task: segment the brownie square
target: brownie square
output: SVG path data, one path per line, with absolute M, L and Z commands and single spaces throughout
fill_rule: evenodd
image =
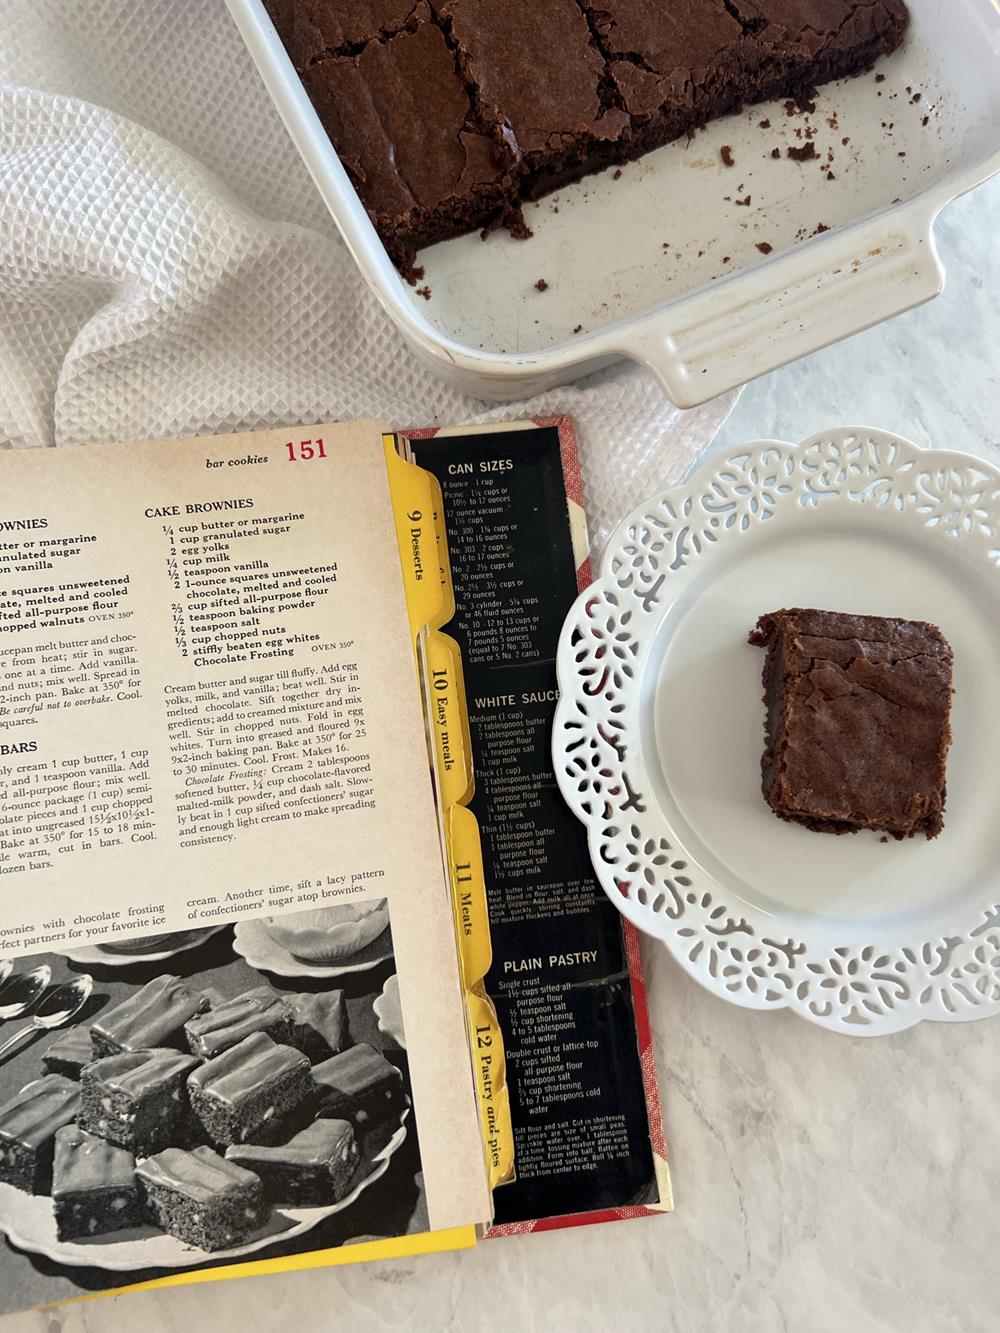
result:
M 61 1128 L 56 1135 L 52 1189 L 58 1238 L 62 1241 L 81 1239 L 140 1226 L 143 1220 L 135 1174 L 135 1160 L 132 1153 L 91 1135 L 76 1125 Z
M 189 1048 L 197 1057 L 212 1058 L 256 1032 L 263 1032 L 279 1043 L 289 1043 L 294 1025 L 290 1002 L 264 986 L 217 1004 L 207 1013 L 195 1016 L 184 1027 Z
M 144 1049 L 180 1046 L 183 1042 L 185 1022 L 208 1009 L 209 1001 L 204 995 L 193 990 L 175 976 L 164 975 L 154 979 L 126 999 L 102 1014 L 92 1027 L 91 1032 L 95 1058 Z
M 293 1012 L 293 1029 L 290 1044 L 303 1052 L 313 1063 L 325 1060 L 349 1047 L 352 1040 L 349 1029 L 349 1017 L 343 990 L 334 990 L 327 992 L 295 994 L 287 997 Z
M 307 1056 L 291 1047 L 277 1044 L 262 1033 L 256 1033 L 194 1070 L 188 1078 L 188 1091 L 192 1110 L 208 1136 L 217 1146 L 266 1139 L 285 1116 L 306 1100 L 314 1088 Z
M 150 1049 L 107 1057 L 85 1066 L 81 1076 L 82 1101 L 79 1122 L 90 1133 L 140 1155 L 154 1153 L 183 1137 L 188 1122 L 187 1077 L 200 1063 L 196 1057 L 167 1049 Z
M 334 55 L 354 54 L 368 42 L 385 38 L 398 32 L 421 12 L 426 13 L 426 0 L 265 0 L 266 8 L 296 69 L 300 71 L 319 60 Z
M 349 1120 L 360 1134 L 400 1112 L 405 1102 L 402 1079 L 399 1070 L 369 1045 L 361 1043 L 314 1067 L 312 1072 L 317 1091 L 316 1105 L 318 1117 Z
M 49 1192 L 56 1134 L 58 1130 L 74 1121 L 80 1106 L 80 1088 L 76 1082 L 56 1074 L 48 1074 L 25 1087 L 0 1108 L 0 1181 L 31 1194 L 45 1194 Z
M 347 1121 L 335 1119 L 321 1119 L 308 1126 L 286 1144 L 277 1146 L 233 1145 L 226 1149 L 226 1158 L 255 1173 L 262 1181 L 266 1199 L 277 1203 L 299 1206 L 325 1206 L 340 1201 L 348 1192 L 361 1158 L 353 1129 Z
M 261 1182 L 255 1175 L 233 1162 L 229 1162 L 207 1147 L 198 1147 L 191 1152 L 172 1147 L 141 1162 L 136 1171 L 145 1213 L 153 1225 L 187 1243 L 210 1252 L 235 1246 L 262 1224 L 266 1215 Z
M 606 62 L 594 40 L 585 15 L 575 0 L 507 0 L 500 6 L 493 0 L 433 0 L 436 14 L 447 27 L 456 46 L 462 72 L 475 91 L 478 113 L 495 138 L 514 151 L 522 195 L 533 198 L 617 157 L 608 148 L 629 135 L 630 122 L 607 75 Z
M 68 1078 L 79 1079 L 82 1068 L 94 1059 L 90 1026 L 82 1025 L 60 1033 L 47 1049 L 42 1058 L 43 1069 L 48 1073 L 61 1074 Z
M 380 235 L 394 257 L 402 261 L 420 246 L 481 226 L 496 218 L 504 207 L 504 153 L 476 123 L 469 92 L 440 29 L 429 20 L 386 41 L 367 44 L 359 55 L 323 61 L 307 70 L 302 80 L 318 114 Z
M 762 678 L 767 712 L 761 786 L 766 800 L 777 816 L 817 831 L 839 833 L 869 829 L 900 839 L 922 833 L 932 839 L 942 831 L 946 792 L 946 757 L 951 740 L 952 650 L 937 627 L 923 622 L 805 609 L 788 609 L 761 616 L 749 642 L 767 649 Z
M 779 71 L 797 72 L 814 84 L 858 71 L 897 47 L 903 38 L 909 18 L 905 0 L 794 0 L 733 0 L 733 8 L 761 53 Z
M 683 4 L 663 4 L 642 0 L 583 0 L 582 6 L 607 57 L 609 74 L 637 133 L 633 148 L 643 152 L 683 133 L 714 115 L 718 116 L 755 91 L 751 52 L 745 47 L 743 26 L 724 0 L 689 0 Z

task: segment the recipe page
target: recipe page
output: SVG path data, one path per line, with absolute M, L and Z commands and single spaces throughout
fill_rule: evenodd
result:
M 95 1055 L 128 1048 L 136 1024 L 144 1043 L 193 1050 L 190 1020 L 172 1032 L 142 1029 L 142 1013 L 174 1004 L 170 978 L 180 978 L 199 1009 L 247 1018 L 259 989 L 292 1006 L 299 1037 L 312 1021 L 300 1012 L 310 995 L 328 996 L 325 1031 L 347 1015 L 364 1039 L 339 1041 L 356 1062 L 345 1078 L 356 1101 L 383 1091 L 416 1154 L 407 1189 L 421 1198 L 406 1223 L 440 1228 L 484 1221 L 489 1207 L 455 949 L 381 433 L 371 422 L 142 444 L 10 452 L 0 460 L 0 953 L 18 976 L 44 953 L 56 981 L 94 975 L 94 994 L 80 1014 L 93 1033 Z M 0 1061 L 0 1102 L 46 1070 L 46 1046 L 62 1034 L 53 1028 L 16 1055 L 19 1082 Z M 294 1050 L 287 1024 L 248 1027 Z M 245 1125 L 222 1132 L 213 1124 L 206 1136 L 219 1152 Z M 375 1054 L 393 1064 L 405 1086 L 386 1081 Z M 344 1116 L 363 1130 L 370 1113 L 351 1104 Z M 337 1040 L 325 1040 L 308 1057 L 339 1055 Z M 387 1234 L 369 1219 L 366 1234 Z

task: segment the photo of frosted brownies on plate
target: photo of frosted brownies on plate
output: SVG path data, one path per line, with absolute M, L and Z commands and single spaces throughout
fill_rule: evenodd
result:
M 117 967 L 106 972 L 94 1003 L 79 1023 L 0 1065 L 0 1224 L 13 1242 L 59 1263 L 120 1271 L 188 1266 L 222 1254 L 249 1254 L 299 1235 L 303 1238 L 337 1212 L 346 1214 L 328 1233 L 327 1246 L 389 1225 L 419 1232 L 427 1223 L 418 1146 L 408 1124 L 412 1104 L 406 1055 L 386 1039 L 374 1006 L 395 966 L 386 899 L 378 899 L 223 926 L 198 970 L 182 976 Z M 253 932 L 293 968 L 291 980 L 264 977 L 235 942 L 240 930 Z M 377 1192 L 368 1187 L 392 1167 L 403 1204 L 397 1223 L 381 1218 Z M 359 957 L 382 958 L 378 971 L 365 966 L 340 984 L 329 975 Z M 67 972 L 73 961 L 53 954 L 52 968 Z

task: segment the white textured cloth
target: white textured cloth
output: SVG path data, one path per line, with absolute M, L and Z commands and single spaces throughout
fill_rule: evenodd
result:
M 563 411 L 576 417 L 594 536 L 600 544 L 616 520 L 647 493 L 680 476 L 715 433 L 732 404 L 729 397 L 687 414 L 672 408 L 651 376 L 634 366 L 616 368 L 579 387 L 555 390 L 526 404 L 499 407 L 469 400 L 435 379 L 415 360 L 356 272 L 220 0 L 0 0 L 0 445 L 37 446 L 151 438 L 375 415 L 394 426 L 448 424 Z

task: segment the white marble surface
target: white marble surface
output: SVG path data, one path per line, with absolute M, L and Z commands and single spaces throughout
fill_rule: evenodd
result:
M 1000 1156 L 996 1099 L 1000 1090 L 1000 1028 L 992 1024 L 926 1025 L 897 1037 L 869 1041 L 833 1036 L 786 1015 L 741 1012 L 704 993 L 656 948 L 646 958 L 677 1205 L 671 1217 L 489 1243 L 470 1253 L 129 1296 L 15 1317 L 9 1333 L 130 1333 L 136 1330 L 361 1330 L 633 1330 L 844 1333 L 985 1333 L 1000 1326 Z M 750 386 L 720 438 L 720 448 L 765 435 L 797 440 L 832 423 L 881 425 L 923 441 L 974 451 L 1000 448 L 1000 181 L 952 207 L 938 232 L 950 282 L 940 301 Z

